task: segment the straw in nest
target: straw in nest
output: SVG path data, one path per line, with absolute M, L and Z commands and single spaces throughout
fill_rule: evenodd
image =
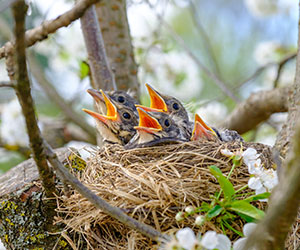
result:
M 198 141 L 178 144 L 128 150 L 120 146 L 112 145 L 106 146 L 95 152 L 88 162 L 85 171 L 76 174 L 80 181 L 112 205 L 120 208 L 129 215 L 151 226 L 164 233 L 172 234 L 180 228 L 187 226 L 193 227 L 194 219 L 187 219 L 180 223 L 175 220 L 175 215 L 187 206 L 199 206 L 204 201 L 209 202 L 211 196 L 221 189 L 207 167 L 217 165 L 226 175 L 232 166 L 230 160 L 221 154 L 219 150 L 227 148 L 234 152 L 251 147 L 256 148 L 265 167 L 270 168 L 272 165 L 270 148 L 262 144 L 250 143 L 223 143 L 215 142 L 203 143 Z M 95 249 L 153 249 L 158 248 L 156 244 L 142 235 L 130 229 L 101 211 L 97 209 L 78 193 L 74 192 L 70 198 L 63 196 L 58 198 L 58 213 L 57 222 L 65 223 L 67 228 L 71 231 L 81 232 L 87 241 L 90 248 Z M 246 165 L 242 165 L 234 170 L 230 178 L 236 190 L 248 183 L 249 175 Z M 215 230 L 221 234 L 222 230 L 210 221 L 199 229 L 202 233 L 208 230 Z M 232 226 L 242 232 L 243 221 L 236 221 Z M 236 236 L 229 230 L 227 234 L 233 241 Z

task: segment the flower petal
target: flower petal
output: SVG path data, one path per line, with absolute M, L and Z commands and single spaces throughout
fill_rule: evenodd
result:
M 218 243 L 215 248 L 219 250 L 231 250 L 231 242 L 229 238 L 226 235 L 220 234 L 217 235 L 218 239 Z
M 181 229 L 176 233 L 176 237 L 181 247 L 185 248 L 186 250 L 190 250 L 193 248 L 197 241 L 196 242 L 196 237 L 192 229 L 187 227 L 182 229 Z
M 217 244 L 218 244 L 218 240 L 217 233 L 214 231 L 207 231 L 203 236 L 202 240 L 201 241 L 201 245 L 206 248 L 208 249 L 212 249 L 216 248 Z
M 233 250 L 243 250 L 246 242 L 246 238 L 242 238 L 238 239 L 235 243 L 234 241 L 233 247 Z
M 248 167 L 250 165 L 248 164 L 254 163 L 259 156 L 260 155 L 256 153 L 258 152 L 253 148 L 248 148 L 247 150 L 242 153 L 243 158 L 244 162 Z
M 221 149 L 220 151 L 222 155 L 227 156 L 225 157 L 230 157 L 234 155 L 235 154 L 228 149 Z
M 255 177 L 251 177 L 248 182 L 249 189 L 250 188 L 256 190 L 262 188 L 263 186 L 261 181 L 260 178 Z
M 246 237 L 247 237 L 256 229 L 254 228 L 258 225 L 255 223 L 246 223 L 243 228 L 243 232 Z

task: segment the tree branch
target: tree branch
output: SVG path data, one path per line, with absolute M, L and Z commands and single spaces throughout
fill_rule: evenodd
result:
M 288 108 L 288 94 L 291 90 L 292 87 L 286 87 L 282 88 L 278 88 L 273 90 L 267 91 L 263 91 L 256 93 L 252 94 L 249 98 L 242 103 L 238 105 L 220 126 L 236 131 L 241 134 L 246 132 L 257 126 L 260 122 L 267 120 L 273 113 L 280 112 L 287 112 Z
M 293 54 L 291 54 L 282 59 L 278 64 L 278 68 L 275 80 L 274 81 L 274 85 L 273 83 L 274 88 L 277 88 L 281 74 L 282 70 L 286 63 L 295 58 L 297 54 L 295 53 Z
M 137 98 L 139 87 L 137 76 L 137 66 L 134 59 L 134 55 L 128 23 L 126 7 L 126 0 L 102 0 L 101 2 L 95 5 L 99 23 L 105 46 L 108 59 L 116 80 L 117 89 L 122 90 L 126 90 L 130 89 L 135 95 Z
M 112 90 L 117 90 L 116 85 L 113 73 L 112 73 L 106 54 L 105 46 L 103 40 L 102 35 L 97 18 L 96 10 L 94 5 L 92 7 L 88 9 L 84 15 L 80 18 L 83 33 L 86 46 L 88 54 L 90 69 L 91 67 L 92 79 L 93 87 L 97 89 Z
M 239 88 L 245 85 L 256 78 L 265 70 L 270 67 L 275 66 L 282 67 L 289 61 L 295 58 L 297 54 L 298 53 L 294 53 L 289 55 L 288 55 L 281 60 L 282 61 L 276 62 L 271 62 L 264 65 L 256 69 L 253 74 L 252 74 L 244 80 L 238 84 L 237 83 L 237 88 Z M 280 76 L 280 72 L 278 73 L 277 71 L 277 75 L 275 80 L 276 82 L 276 78 L 278 82 Z M 275 83 L 274 84 L 275 86 Z
M 299 172 L 300 164 L 300 120 L 298 116 L 298 120 L 295 133 L 293 139 L 293 148 L 290 156 L 282 170 L 286 172 L 286 173 L 280 181 L 273 193 L 271 197 L 270 205 L 264 218 L 258 225 L 248 239 L 244 249 L 251 250 L 249 249 L 262 250 L 277 250 L 284 249 L 284 245 L 285 239 L 297 215 L 298 209 L 300 205 L 300 170 Z M 297 113 L 300 113 L 299 109 Z
M 91 139 L 91 143 L 97 144 L 96 143 L 96 132 L 94 128 L 87 123 L 82 115 L 75 112 L 72 108 L 59 94 L 53 86 L 47 79 L 43 71 L 37 62 L 36 59 L 32 53 L 29 53 L 28 61 L 30 66 L 30 69 L 32 74 L 46 94 L 61 110 L 66 117 L 88 134 Z
M 15 87 L 11 82 L 7 81 L 0 81 L 0 87 L 7 87 L 14 88 Z
M 95 194 L 89 189 L 80 182 L 75 176 L 71 175 L 58 159 L 57 157 L 49 145 L 45 142 L 45 147 L 49 162 L 50 162 L 57 172 L 59 172 L 61 177 L 66 181 L 83 196 L 89 200 L 96 207 L 119 221 L 125 225 L 137 231 L 153 240 L 157 241 L 161 241 L 168 240 L 168 236 L 162 234 L 151 227 L 136 220 L 125 214 L 120 208 L 112 206 L 104 200 L 99 197 Z
M 201 22 L 200 23 L 200 18 L 197 10 L 197 6 L 194 2 L 193 0 L 189 0 L 190 7 L 189 8 L 190 11 L 192 15 L 192 18 L 199 32 L 201 37 L 204 41 L 205 49 L 208 53 L 213 64 L 215 69 L 215 74 L 219 76 L 220 78 L 221 74 L 221 73 L 216 55 L 215 55 L 210 39 Z
M 46 21 L 39 26 L 30 30 L 26 31 L 25 38 L 25 47 L 29 47 L 35 44 L 36 42 L 41 41 L 47 38 L 49 34 L 56 32 L 59 28 L 67 26 L 77 19 L 81 17 L 88 8 L 95 3 L 100 0 L 79 0 L 72 9 L 52 20 Z M 10 47 L 11 49 L 12 42 L 7 42 L 0 50 L 0 58 L 6 57 L 9 52 Z
M 31 148 L 33 152 L 33 156 L 38 168 L 39 174 L 42 181 L 46 196 L 49 198 L 54 197 L 55 189 L 53 174 L 48 165 L 46 157 L 43 151 L 42 143 L 43 143 L 37 123 L 30 86 L 27 70 L 25 48 L 25 17 L 27 9 L 27 6 L 24 1 L 18 1 L 13 7 L 13 13 L 15 21 L 15 27 L 14 31 L 15 39 L 15 46 L 14 55 L 10 55 L 10 57 L 14 56 L 15 74 L 16 87 L 15 87 L 17 96 L 19 100 L 25 120 Z M 55 212 L 54 211 L 55 204 L 54 200 L 48 200 L 48 208 L 46 216 L 49 221 L 52 221 Z

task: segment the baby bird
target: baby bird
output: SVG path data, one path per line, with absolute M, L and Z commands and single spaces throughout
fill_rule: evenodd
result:
M 165 95 L 163 95 L 156 90 L 148 84 L 145 84 L 147 88 L 150 98 L 150 107 L 146 107 L 141 105 L 137 105 L 135 106 L 140 107 L 147 111 L 153 112 L 154 111 L 160 112 L 164 112 L 170 115 L 170 116 L 173 120 L 179 126 L 181 134 L 186 138 L 190 138 L 191 136 L 192 131 L 190 128 L 190 124 L 188 114 L 186 110 L 180 101 L 173 97 Z
M 207 140 L 211 141 L 214 140 L 218 140 L 219 138 L 215 131 L 204 122 L 198 114 L 195 114 L 195 121 L 193 127 L 192 135 L 191 137 L 191 141 L 200 140 Z
M 97 128 L 100 133 L 103 137 L 105 141 L 111 143 L 115 143 L 123 145 L 127 144 L 130 140 L 136 133 L 134 126 L 138 125 L 138 117 L 137 112 L 134 112 L 130 107 L 113 100 L 111 97 L 102 90 L 100 90 L 100 94 L 96 91 L 88 90 L 95 100 L 97 107 L 97 109 L 101 112 L 101 110 L 105 110 L 106 116 L 102 113 L 91 111 L 92 110 L 83 109 L 83 111 L 95 118 L 97 124 Z
M 191 123 L 190 128 L 191 130 L 191 126 L 193 127 L 191 140 L 204 140 L 202 139 L 211 140 L 217 140 L 217 139 L 223 142 L 236 141 L 244 141 L 243 139 L 236 131 L 232 130 L 224 129 L 226 130 L 219 130 L 213 127 L 209 127 L 201 118 L 198 114 L 195 114 L 195 121 L 193 125 Z
M 134 127 L 137 132 L 135 135 L 125 147 L 127 149 L 142 147 L 146 147 L 164 143 L 168 143 L 177 142 L 187 141 L 185 137 L 180 136 L 180 130 L 178 126 L 171 118 L 168 114 L 161 112 L 148 112 L 139 107 L 137 109 L 139 116 L 139 125 Z
M 138 116 L 137 111 L 135 105 L 139 104 L 138 103 L 133 97 L 124 91 L 117 90 L 115 91 L 110 91 L 105 93 L 115 102 L 119 104 L 127 107 L 137 114 Z M 100 91 L 93 89 L 88 89 L 87 91 L 94 99 L 98 110 L 97 111 L 103 114 L 106 113 L 106 106 L 104 100 Z

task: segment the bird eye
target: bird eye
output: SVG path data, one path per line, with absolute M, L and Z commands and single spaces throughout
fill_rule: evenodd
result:
M 173 106 L 172 106 L 174 110 L 179 110 L 179 108 L 180 108 L 178 103 L 173 103 Z
M 123 96 L 119 96 L 117 99 L 119 103 L 124 103 L 125 102 L 125 98 Z
M 123 117 L 128 120 L 129 118 L 130 120 L 131 116 L 128 112 L 124 112 L 126 113 L 123 113 Z
M 167 118 L 164 122 L 164 124 L 167 128 L 168 127 L 170 126 L 170 122 Z

